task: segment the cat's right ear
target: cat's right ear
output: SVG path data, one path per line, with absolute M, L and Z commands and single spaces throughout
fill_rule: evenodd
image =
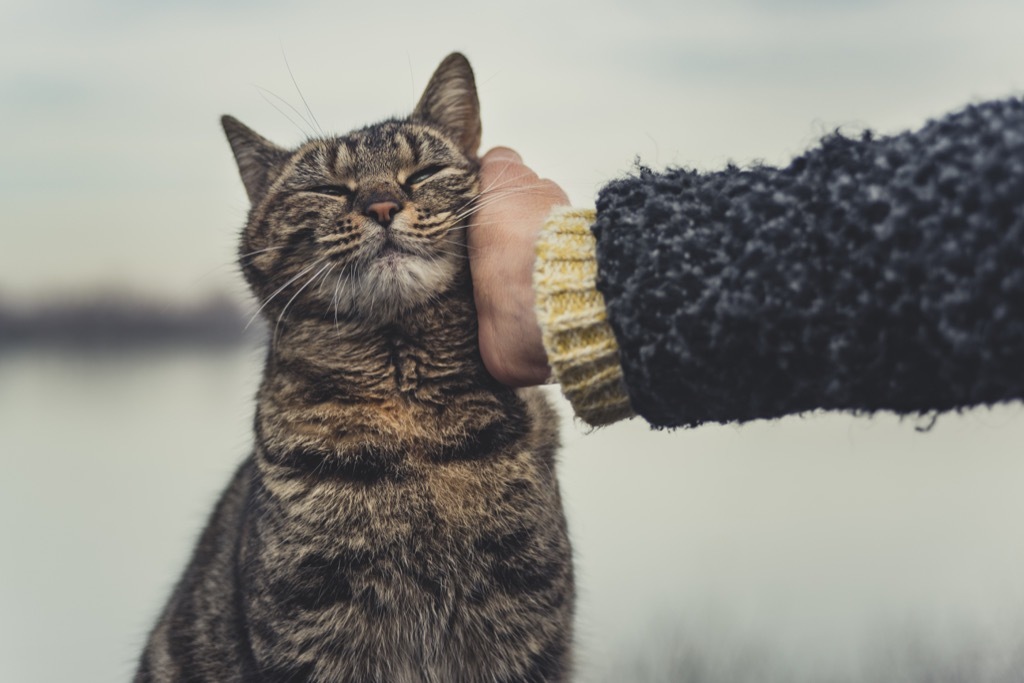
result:
M 255 204 L 266 192 L 276 175 L 278 168 L 286 161 L 290 154 L 287 150 L 279 147 L 255 132 L 230 115 L 224 115 L 221 119 L 221 123 L 229 142 L 236 160 L 242 180 L 251 203 Z
M 480 109 L 473 71 L 466 57 L 459 53 L 452 53 L 445 58 L 435 71 L 413 113 L 411 118 L 424 120 L 440 127 L 452 135 L 467 156 L 475 159 L 481 140 L 481 130 Z

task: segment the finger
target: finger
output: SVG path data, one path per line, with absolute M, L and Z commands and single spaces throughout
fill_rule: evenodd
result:
M 484 186 L 484 191 L 496 189 L 496 185 L 504 186 L 535 180 L 537 175 L 528 167 L 524 165 L 521 156 L 513 149 L 506 147 L 495 147 L 482 157 L 480 173 Z
M 481 162 L 484 166 L 490 163 L 505 162 L 509 162 L 519 164 L 523 163 L 521 156 L 513 149 L 506 147 L 499 146 L 490 150 L 482 157 Z
M 482 167 L 480 173 L 482 192 L 491 192 L 509 189 L 526 185 L 532 185 L 537 178 L 535 172 L 525 165 L 511 161 L 499 161 Z
M 545 178 L 540 178 L 538 182 L 537 192 L 549 198 L 555 202 L 555 205 L 569 205 L 570 203 L 567 195 L 561 186 L 551 179 Z

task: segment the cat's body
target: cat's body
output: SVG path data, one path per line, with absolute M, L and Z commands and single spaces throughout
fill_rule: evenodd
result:
M 474 158 L 480 135 L 472 73 L 464 58 L 456 54 L 443 61 L 411 119 L 385 122 L 337 139 L 312 140 L 294 153 L 279 149 L 229 118 L 224 122 L 253 205 L 242 243 L 243 271 L 264 307 L 273 337 L 257 402 L 255 452 L 236 473 L 200 541 L 195 556 L 150 637 L 135 681 L 539 682 L 568 680 L 574 596 L 570 549 L 554 471 L 555 417 L 539 393 L 512 391 L 489 377 L 478 356 L 475 317 L 464 240 L 467 209 L 479 192 Z

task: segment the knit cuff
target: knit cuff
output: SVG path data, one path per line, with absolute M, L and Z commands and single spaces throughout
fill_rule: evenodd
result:
M 594 210 L 557 207 L 548 218 L 538 238 L 534 279 L 537 311 L 544 345 L 554 377 L 579 418 L 593 426 L 605 425 L 634 415 L 623 380 L 617 343 L 608 321 L 604 299 L 596 287 L 596 242 L 590 228 L 596 217 Z

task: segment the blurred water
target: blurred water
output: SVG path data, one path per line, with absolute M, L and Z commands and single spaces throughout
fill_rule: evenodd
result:
M 930 432 L 918 434 L 913 421 L 834 415 L 655 434 L 636 422 L 586 435 L 565 419 L 562 479 L 576 551 L 579 586 L 579 666 L 582 680 L 749 680 L 795 680 L 805 675 L 814 680 L 923 680 L 909 672 L 907 661 L 935 661 L 934 652 L 954 653 L 977 672 L 1024 665 L 1024 495 L 1024 408 L 1014 405 L 941 417 Z M 69 357 L 36 353 L 0 356 L 0 681 L 25 682 L 128 680 L 148 629 L 186 561 L 192 543 L 227 476 L 250 447 L 251 402 L 262 361 L 257 350 Z M 976 674 L 962 680 L 1014 680 Z
M 259 364 L 256 353 L 231 351 L 224 353 L 70 357 L 30 354 L 0 357 L 0 449 L 4 464 L 0 525 L 0 680 L 12 682 L 101 681 L 129 680 L 148 629 L 186 560 L 189 548 L 227 475 L 248 450 L 250 410 Z

